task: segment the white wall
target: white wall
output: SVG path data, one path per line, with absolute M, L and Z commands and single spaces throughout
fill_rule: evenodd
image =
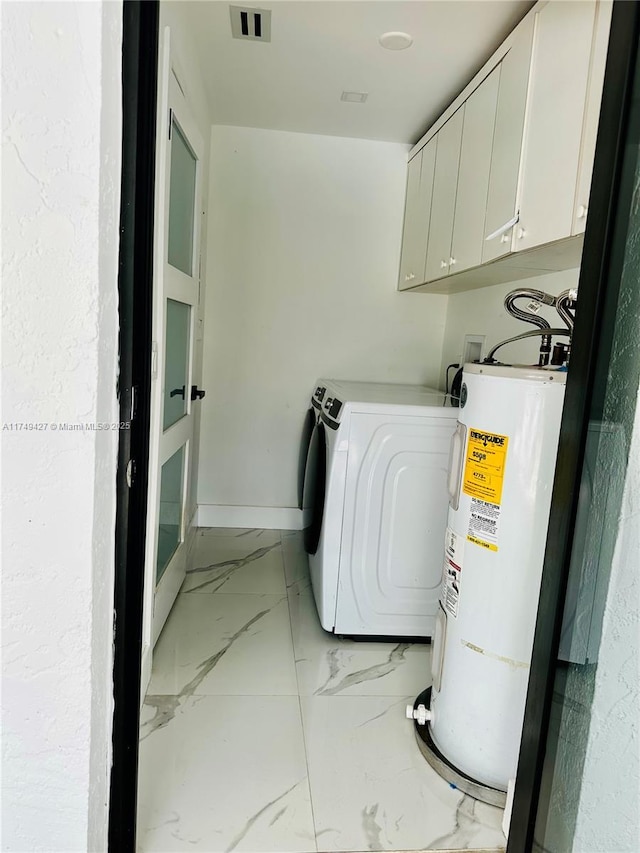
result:
M 42 431 L 3 430 L 2 634 L 3 698 L 2 849 L 6 851 L 105 851 L 112 712 L 112 648 L 115 491 L 117 432 L 54 431 L 52 424 L 117 422 L 117 269 L 120 178 L 120 132 L 121 2 L 95 3 L 4 3 L 2 10 L 4 152 L 2 162 L 3 194 L 3 421 L 44 424 Z
M 401 294 L 396 291 L 403 214 L 407 146 L 395 144 L 243 128 L 212 127 L 204 384 L 208 394 L 203 407 L 198 499 L 199 507 L 214 505 L 256 507 L 296 507 L 297 462 L 300 431 L 316 377 L 434 384 L 439 377 L 446 297 L 423 294 Z M 200 523 L 217 523 L 214 510 L 199 513 Z
M 505 339 L 535 328 L 512 317 L 506 312 L 503 305 L 505 296 L 516 288 L 529 287 L 556 295 L 569 288 L 577 286 L 579 270 L 573 269 L 453 295 L 449 296 L 442 356 L 442 378 L 447 365 L 461 361 L 464 334 L 486 335 L 484 355 L 496 344 Z M 499 351 L 497 357 L 509 362 L 526 363 L 537 363 L 540 339 L 535 337 L 531 341 L 512 344 Z M 556 311 L 543 307 L 540 312 L 554 327 L 565 327 Z M 556 337 L 554 341 L 567 341 L 565 337 Z M 455 375 L 452 369 L 449 377 Z

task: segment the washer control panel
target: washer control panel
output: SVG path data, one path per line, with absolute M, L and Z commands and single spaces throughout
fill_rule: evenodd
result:
M 324 409 L 328 416 L 334 420 L 338 419 L 338 417 L 342 407 L 342 403 L 338 398 L 327 397 L 324 403 Z
M 314 408 L 319 411 L 323 420 L 334 429 L 337 429 L 343 405 L 342 401 L 337 398 L 331 396 L 327 396 L 327 387 L 322 385 L 318 385 L 312 395 L 311 399 L 311 403 Z
M 326 393 L 326 387 L 322 386 L 317 386 L 312 396 L 311 401 L 312 405 L 317 409 L 321 409 L 321 405 L 323 400 Z

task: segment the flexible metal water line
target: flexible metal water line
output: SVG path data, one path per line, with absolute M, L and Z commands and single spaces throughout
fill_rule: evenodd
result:
M 549 322 L 545 319 L 530 311 L 526 311 L 516 306 L 515 301 L 522 298 L 527 298 L 538 303 L 555 307 L 557 301 L 555 297 L 545 292 L 531 288 L 520 288 L 510 292 L 505 298 L 504 306 L 508 313 L 515 318 L 536 325 L 540 329 L 541 341 L 539 357 L 539 366 L 548 366 L 551 350 L 552 332 Z
M 575 308 L 577 300 L 577 289 L 569 289 L 560 293 L 556 299 L 556 309 L 561 318 L 567 326 L 571 334 L 573 334 L 575 316 L 572 312 Z
M 507 312 L 515 318 L 535 325 L 542 329 L 550 329 L 550 324 L 542 317 L 538 316 L 534 313 L 518 308 L 515 304 L 516 299 L 527 298 L 545 305 L 556 306 L 556 297 L 536 289 L 524 288 L 511 291 L 505 298 L 504 305 Z
M 535 330 L 524 332 L 499 343 L 491 349 L 484 361 L 486 363 L 495 363 L 494 355 L 498 349 L 507 344 L 533 337 L 541 337 L 539 365 L 544 366 L 549 365 L 552 335 L 564 335 L 569 337 L 569 345 L 566 349 L 566 362 L 568 360 L 575 319 L 574 313 L 577 301 L 577 289 L 569 289 L 560 293 L 557 297 L 542 291 L 532 288 L 521 288 L 512 291 L 505 296 L 504 306 L 507 312 L 516 319 L 533 324 L 539 328 Z M 555 307 L 560 317 L 566 325 L 568 329 L 552 328 L 547 320 L 530 311 L 523 310 L 515 305 L 515 300 L 526 298 L 547 306 Z
M 564 335 L 570 337 L 570 330 L 561 328 L 548 328 L 528 331 L 503 341 L 494 346 L 483 361 L 486 363 L 491 363 L 495 362 L 494 355 L 498 349 L 507 344 L 532 337 L 539 336 Z

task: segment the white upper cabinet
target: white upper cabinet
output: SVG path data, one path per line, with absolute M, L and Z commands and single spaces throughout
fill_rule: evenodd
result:
M 523 21 L 516 33 L 511 47 L 501 63 L 501 67 L 487 202 L 482 255 L 483 263 L 499 258 L 511 250 L 512 223 L 517 214 L 517 195 L 530 69 L 535 17 L 531 15 Z
M 429 228 L 436 148 L 436 141 L 434 137 L 423 149 L 410 160 L 408 166 L 404 226 L 400 267 L 399 290 L 410 288 L 425 281 L 425 266 Z
M 603 88 L 604 75 L 613 3 L 612 0 L 601 0 L 596 11 L 596 20 L 592 48 L 586 106 L 583 126 L 581 151 L 575 200 L 572 234 L 585 232 L 597 132 Z
M 420 242 L 420 227 L 418 209 L 421 168 L 423 152 L 421 151 L 408 162 L 404 218 L 404 226 L 402 241 L 399 281 L 399 289 L 404 289 L 420 283 L 416 262 L 416 244 Z M 425 250 L 426 248 L 426 234 L 425 236 Z
M 425 277 L 428 281 L 447 275 L 451 264 L 451 245 L 453 229 L 464 114 L 464 104 L 454 114 L 438 132 L 436 136 L 437 141 L 430 228 L 429 233 Z
M 482 262 L 483 240 L 494 132 L 501 68 L 499 64 L 470 96 L 465 103 L 462 137 L 449 272 L 452 273 L 478 265 Z
M 455 292 L 579 266 L 587 214 L 613 0 L 540 0 L 425 136 L 426 142 L 410 161 L 401 270 L 400 289 L 417 288 L 434 292 Z
M 588 87 L 596 2 L 568 2 L 557 0 L 543 7 L 536 16 L 530 95 L 527 111 L 523 157 L 519 220 L 512 245 L 515 252 L 571 236 L 581 148 L 583 121 Z

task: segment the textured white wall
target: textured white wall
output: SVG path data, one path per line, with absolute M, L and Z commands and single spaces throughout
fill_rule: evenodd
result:
M 446 297 L 423 294 L 401 294 L 396 291 L 406 176 L 406 145 L 241 128 L 214 126 L 212 130 L 204 383 L 208 395 L 204 402 L 201 438 L 198 504 L 295 507 L 299 437 L 313 384 L 318 376 L 386 382 L 435 383 L 439 375 Z
M 6 851 L 105 851 L 111 730 L 113 569 L 117 432 L 53 430 L 52 423 L 117 422 L 117 265 L 120 180 L 120 85 L 122 5 L 111 3 L 2 3 L 3 153 L 3 422 L 45 424 L 44 430 L 3 430 L 2 603 L 3 720 L 2 849 Z
M 640 848 L 640 747 L 639 743 L 640 673 L 640 575 L 638 570 L 640 565 L 640 408 L 638 406 L 630 449 L 621 514 L 606 604 L 591 713 L 591 718 L 573 849 L 574 853 L 636 853 Z
M 489 349 L 502 340 L 533 329 L 533 325 L 518 321 L 506 312 L 503 305 L 505 296 L 511 291 L 520 287 L 529 287 L 556 295 L 566 289 L 577 286 L 579 270 L 567 270 L 537 277 L 494 286 L 449 296 L 442 354 L 442 378 L 448 364 L 459 362 L 462 356 L 463 339 L 465 334 L 475 334 L 486 335 L 484 355 L 488 353 Z M 509 362 L 528 363 L 538 363 L 539 338 L 528 342 L 518 342 L 499 351 L 496 357 L 504 359 Z M 556 311 L 542 308 L 540 313 L 555 327 L 565 327 Z M 566 341 L 566 338 L 556 337 L 554 341 Z M 455 375 L 452 369 L 449 377 Z
M 610 361 L 607 367 L 607 385 L 603 416 L 606 421 L 617 424 L 628 443 L 628 458 L 624 458 L 621 451 L 605 456 L 609 486 L 623 496 L 618 517 L 611 518 L 602 510 L 596 494 L 590 512 L 603 513 L 598 520 L 609 530 L 615 541 L 594 681 L 576 678 L 575 687 L 588 687 L 592 695 L 588 735 L 573 847 L 574 853 L 636 853 L 640 848 L 640 453 L 640 293 L 638 289 L 640 212 L 637 201 L 640 190 L 640 160 L 636 165 L 634 204 L 631 210 L 620 294 Z M 570 759 L 577 751 L 569 745 L 566 749 Z M 580 693 L 575 688 L 569 699 L 580 699 Z M 608 566 L 601 570 L 606 579 Z

